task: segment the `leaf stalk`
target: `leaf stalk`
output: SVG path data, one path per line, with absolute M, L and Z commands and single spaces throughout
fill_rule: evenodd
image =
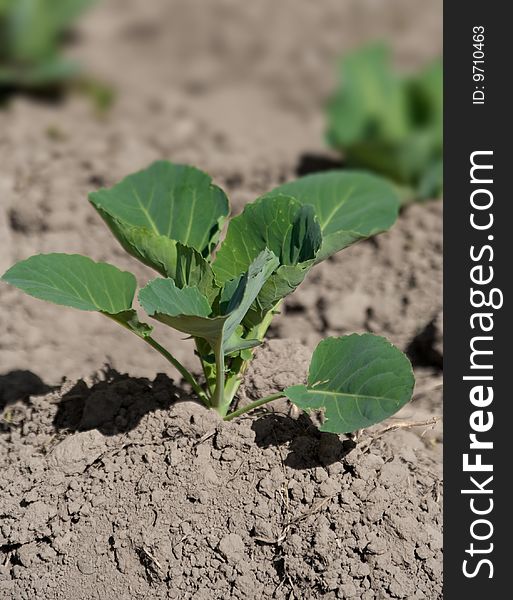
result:
M 149 345 L 156 350 L 169 362 L 178 370 L 183 377 L 191 386 L 198 396 L 207 407 L 211 406 L 210 402 L 206 394 L 192 374 L 168 351 L 150 336 L 142 337 L 142 339 Z
M 234 411 L 228 415 L 224 416 L 224 420 L 229 421 L 257 408 L 265 404 L 277 399 L 284 397 L 284 392 L 278 392 L 253 402 Z
M 216 368 L 216 384 L 212 399 L 212 407 L 223 417 L 225 416 L 229 408 L 229 404 L 225 400 L 224 388 L 225 382 L 225 365 L 224 354 L 222 346 L 222 337 L 216 345 L 214 349 Z

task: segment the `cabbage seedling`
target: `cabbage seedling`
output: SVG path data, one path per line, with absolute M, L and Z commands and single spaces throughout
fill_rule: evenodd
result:
M 330 100 L 327 111 L 328 124 L 327 137 L 329 144 L 343 152 L 349 166 L 368 169 L 389 177 L 399 188 L 405 200 L 437 197 L 442 191 L 443 74 L 441 61 L 437 60 L 415 73 L 407 76 L 399 75 L 391 68 L 388 48 L 380 44 L 372 44 L 345 56 L 340 65 L 341 82 L 338 89 Z
M 59 53 L 61 48 L 63 36 L 82 11 L 96 0 L 0 0 L 0 87 L 13 88 L 39 89 L 54 85 L 74 75 L 77 69 L 77 65 L 61 57 Z
M 112 187 L 91 193 L 88 199 L 126 251 L 161 275 L 147 283 L 138 293 L 139 302 L 148 316 L 193 338 L 203 370 L 202 383 L 153 337 L 151 325 L 140 321 L 133 304 L 137 284 L 134 275 L 108 264 L 75 254 L 40 254 L 11 266 L 2 279 L 37 298 L 87 311 L 97 311 L 127 329 L 166 358 L 178 370 L 204 404 L 228 420 L 283 396 L 305 411 L 323 411 L 322 430 L 339 433 L 350 432 L 374 424 L 396 412 L 410 399 L 414 382 L 411 366 L 407 358 L 384 338 L 368 334 L 329 338 L 320 342 L 312 356 L 307 385 L 297 384 L 241 407 L 234 407 L 236 394 L 255 347 L 261 344 L 272 319 L 284 298 L 299 286 L 313 266 L 350 245 L 389 228 L 396 219 L 399 201 L 388 183 L 370 174 L 345 171 L 311 175 L 283 185 L 255 200 L 229 222 L 224 242 L 220 243 L 220 234 L 230 211 L 227 196 L 205 173 L 193 167 L 158 161 L 146 169 L 131 175 Z

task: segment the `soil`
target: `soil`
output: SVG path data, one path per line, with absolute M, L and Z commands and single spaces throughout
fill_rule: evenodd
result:
M 177 375 L 160 357 L 100 316 L 41 303 L 5 286 L 0 286 L 0 469 L 0 598 L 25 599 L 276 598 L 441 599 L 441 426 L 403 427 L 441 415 L 442 326 L 441 299 L 442 204 L 437 201 L 406 207 L 391 232 L 355 246 L 315 268 L 272 325 L 269 342 L 259 350 L 240 395 L 242 403 L 305 377 L 311 351 L 322 336 L 367 331 L 385 335 L 411 356 L 418 380 L 413 402 L 388 423 L 362 433 L 357 440 L 318 433 L 312 421 L 283 402 L 233 423 L 223 423 L 190 400 Z M 340 159 L 324 148 L 322 106 L 334 82 L 334 60 L 341 52 L 376 36 L 390 40 L 397 63 L 409 69 L 440 53 L 441 1 L 389 0 L 262 1 L 257 3 L 105 0 L 85 17 L 69 50 L 95 77 L 115 87 L 117 98 L 110 111 L 99 115 L 90 99 L 74 92 L 53 103 L 19 96 L 0 112 L 0 270 L 33 253 L 55 251 L 84 253 L 134 271 L 142 283 L 154 275 L 124 254 L 86 201 L 87 192 L 113 182 L 159 158 L 191 163 L 209 172 L 229 193 L 234 211 L 278 183 L 310 170 L 340 166 Z M 159 325 L 156 333 L 189 368 L 196 368 L 190 344 Z
M 308 417 L 292 415 L 285 404 L 227 424 L 194 402 L 177 400 L 184 394 L 162 373 L 152 381 L 106 371 L 101 378 L 70 384 L 47 395 L 32 397 L 28 405 L 14 405 L 4 415 L 1 442 L 3 481 L 0 506 L 3 521 L 0 540 L 5 562 L 0 569 L 0 592 L 7 598 L 127 598 L 219 598 L 390 598 L 429 599 L 441 597 L 441 528 L 439 439 L 431 433 L 424 437 L 405 430 L 380 438 L 375 427 L 356 441 L 320 433 Z M 306 377 L 305 347 L 274 339 L 261 350 L 247 379 L 246 396 L 258 395 L 265 384 L 283 385 Z

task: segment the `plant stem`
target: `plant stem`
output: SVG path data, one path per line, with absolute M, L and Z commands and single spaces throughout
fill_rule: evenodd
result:
M 211 399 L 213 394 L 213 390 L 212 379 L 211 375 L 208 373 L 206 364 L 204 360 L 203 360 L 198 338 L 193 338 L 195 339 L 196 353 L 201 364 L 202 369 L 205 380 L 205 392 L 209 399 Z
M 216 385 L 212 400 L 212 407 L 224 418 L 229 407 L 226 403 L 224 399 L 225 368 L 224 354 L 222 346 L 222 340 L 221 338 L 214 349 L 216 368 Z
M 239 359 L 235 359 L 238 363 L 242 363 L 242 368 L 239 364 L 232 372 L 232 368 L 233 362 L 230 366 L 230 369 L 226 378 L 224 389 L 224 398 L 228 409 L 231 404 L 242 382 L 243 374 L 242 370 L 246 364 L 246 361 L 242 361 Z
M 225 415 L 231 404 L 243 380 L 244 375 L 252 359 L 245 360 L 239 357 L 231 361 L 229 368 L 229 372 L 225 384 L 224 395 L 226 407 Z M 279 311 L 282 301 L 281 299 L 272 309 L 268 311 L 261 322 L 250 330 L 248 337 L 251 339 L 263 340 L 275 314 Z
M 149 345 L 156 350 L 169 362 L 178 370 L 183 377 L 191 386 L 203 403 L 209 408 L 211 407 L 210 400 L 193 375 L 168 351 L 149 335 L 142 335 L 137 329 L 130 327 L 125 319 L 119 317 L 123 315 L 123 313 L 118 314 L 120 315 L 105 313 L 102 312 L 103 315 L 113 320 L 127 330 L 131 332 L 144 341 Z
M 262 405 L 285 396 L 283 392 L 278 392 L 271 395 L 253 402 L 234 411 L 228 415 L 224 416 L 224 420 L 229 421 Z
M 168 351 L 150 336 L 144 337 L 140 336 L 144 341 L 157 351 L 180 372 L 183 377 L 191 386 L 198 396 L 207 407 L 210 407 L 210 402 L 207 396 L 192 374 Z

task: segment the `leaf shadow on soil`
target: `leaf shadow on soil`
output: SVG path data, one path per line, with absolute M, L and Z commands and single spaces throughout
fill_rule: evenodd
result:
M 443 370 L 443 356 L 436 346 L 436 340 L 440 335 L 436 325 L 435 319 L 431 319 L 425 326 L 410 342 L 405 350 L 414 367 L 430 367 L 439 372 Z
M 107 436 L 112 436 L 134 430 L 145 415 L 156 410 L 167 410 L 175 403 L 186 396 L 182 388 L 176 387 L 171 379 L 163 373 L 158 374 L 153 381 L 146 378 L 137 378 L 122 374 L 106 365 L 98 379 L 90 386 L 83 380 L 77 381 L 70 390 L 62 395 L 53 422 L 54 429 L 68 432 L 87 431 L 94 429 Z
M 309 416 L 303 412 L 296 420 L 287 415 L 274 413 L 262 416 L 254 421 L 252 428 L 255 433 L 255 443 L 261 448 L 278 447 L 287 446 L 288 453 L 283 461 L 285 465 L 297 470 L 309 469 L 321 466 L 325 467 L 331 464 L 338 462 L 353 450 L 356 446 L 355 442 L 350 439 L 341 440 L 338 435 L 319 431 Z
M 154 379 L 138 378 L 119 372 L 106 364 L 91 383 L 80 379 L 62 393 L 58 391 L 53 401 L 57 405 L 52 424 L 56 431 L 69 433 L 97 430 L 106 437 L 129 432 L 136 428 L 145 415 L 157 410 L 169 410 L 178 401 L 190 399 L 181 387 L 177 386 L 167 375 L 160 373 Z M 285 449 L 287 453 L 283 460 L 284 464 L 294 469 L 300 470 L 329 465 L 338 462 L 356 446 L 351 439 L 341 440 L 337 435 L 320 432 L 308 415 L 303 413 L 296 419 L 282 413 L 268 413 L 260 416 L 253 416 L 251 427 L 255 434 L 255 444 L 261 448 L 276 447 L 280 453 Z M 60 385 L 52 387 L 44 383 L 40 377 L 30 371 L 15 370 L 0 376 L 0 411 L 8 405 L 21 402 L 27 406 L 31 405 L 30 396 L 43 395 L 59 389 Z
M 35 102 L 52 106 L 57 106 L 63 102 L 66 91 L 65 86 L 59 85 L 31 89 L 22 87 L 15 85 L 9 85 L 5 84 L 0 86 L 0 110 L 7 110 L 11 101 L 18 97 L 26 99 L 31 99 Z
M 9 405 L 17 402 L 21 402 L 26 405 L 30 404 L 30 396 L 45 394 L 55 389 L 44 383 L 42 379 L 36 374 L 31 371 L 27 370 L 16 369 L 0 375 L 0 412 Z
M 302 176 L 325 171 L 343 169 L 345 166 L 344 162 L 340 158 L 332 156 L 327 153 L 306 152 L 300 155 L 295 171 L 297 176 Z

